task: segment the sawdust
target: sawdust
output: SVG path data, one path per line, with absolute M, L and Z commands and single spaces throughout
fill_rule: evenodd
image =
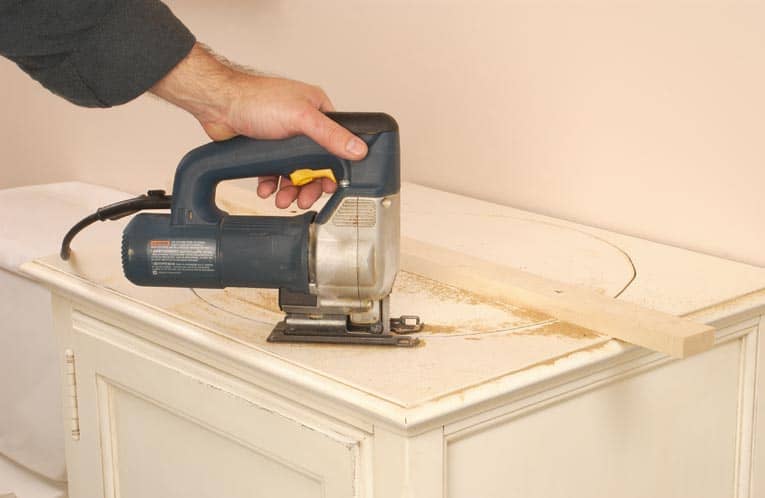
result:
M 479 334 L 521 330 L 536 326 L 543 322 L 550 322 L 551 318 L 545 314 L 517 307 L 505 302 L 485 298 L 474 292 L 452 286 L 406 271 L 400 271 L 391 294 L 391 316 L 415 314 L 420 316 L 424 324 L 422 335 Z M 220 311 L 227 311 L 233 315 L 266 324 L 280 320 L 283 315 L 278 305 L 278 292 L 272 289 L 238 288 L 229 288 L 222 290 L 197 289 L 196 293 L 207 304 Z M 529 329 L 528 334 L 561 335 L 588 337 L 576 329 L 537 328 Z M 199 309 L 186 308 L 183 313 L 187 316 L 199 317 Z M 209 316 L 205 322 L 218 321 L 214 316 Z
M 394 292 L 409 293 L 414 293 L 425 292 L 437 299 L 444 301 L 451 301 L 462 302 L 470 304 L 480 304 L 483 300 L 473 293 L 466 290 L 455 287 L 403 270 L 398 273 L 394 287 Z
M 588 329 L 572 324 L 564 322 L 556 322 L 536 327 L 525 328 L 520 330 L 512 331 L 511 334 L 516 335 L 526 335 L 549 336 L 567 337 L 577 339 L 593 339 L 601 336 L 600 335 Z
M 398 275 L 391 296 L 391 315 L 412 314 L 420 314 L 425 324 L 422 332 L 429 334 L 474 333 L 492 332 L 536 323 L 550 319 L 546 315 L 515 307 L 509 304 L 485 299 L 472 292 L 451 286 L 402 270 Z M 278 304 L 278 292 L 268 289 L 230 288 L 212 294 L 204 292 L 204 298 L 218 306 L 241 315 L 248 315 L 248 309 L 281 315 Z
M 433 334 L 472 333 L 486 333 L 533 325 L 540 322 L 549 321 L 550 317 L 542 313 L 517 307 L 505 302 L 484 297 L 474 292 L 449 285 L 406 271 L 399 271 L 391 297 L 391 306 L 392 314 L 419 314 L 424 322 L 423 332 Z
M 533 368 L 543 366 L 550 366 L 554 365 L 558 362 L 574 354 L 581 353 L 587 353 L 596 351 L 604 347 L 604 343 L 598 343 L 583 348 L 571 351 L 561 356 L 554 357 L 549 359 L 545 361 L 539 362 L 529 366 L 529 368 Z
M 223 290 L 224 296 L 235 300 L 247 305 L 255 306 L 274 313 L 281 313 L 278 301 L 278 292 L 267 289 L 245 288 L 227 288 Z
M 422 332 L 427 333 L 453 333 L 458 331 L 458 328 L 456 326 L 444 325 L 436 325 L 425 323 L 422 327 Z

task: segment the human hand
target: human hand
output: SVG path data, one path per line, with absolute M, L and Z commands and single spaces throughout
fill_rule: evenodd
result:
M 367 155 L 367 145 L 361 140 L 322 113 L 334 110 L 328 97 L 320 88 L 296 81 L 250 74 L 222 63 L 197 43 L 189 55 L 152 88 L 152 92 L 188 111 L 197 118 L 208 135 L 214 140 L 225 140 L 239 134 L 262 139 L 281 139 L 296 135 L 306 135 L 335 155 L 350 160 L 361 160 Z M 300 187 L 293 186 L 289 179 L 271 176 L 259 178 L 258 195 L 265 198 L 277 191 L 275 202 L 278 208 L 286 208 L 296 200 L 301 209 L 309 208 L 324 192 L 335 192 L 336 184 L 325 177 Z

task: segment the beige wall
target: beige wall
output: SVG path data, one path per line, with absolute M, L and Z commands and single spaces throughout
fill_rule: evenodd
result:
M 275 0 L 247 1 L 175 0 L 169 4 L 203 40 L 232 59 L 268 71 L 321 84 L 342 110 L 385 110 L 398 118 L 402 128 L 404 176 L 409 180 L 765 266 L 765 2 L 685 1 L 425 1 L 383 0 L 341 1 Z M 40 90 L 8 62 L 0 63 L 0 104 L 4 111 L 0 124 L 4 161 L 1 184 L 8 185 L 77 178 L 136 191 L 166 183 L 181 153 L 205 139 L 192 120 L 161 102 L 145 99 L 119 109 L 101 112 L 75 109 Z

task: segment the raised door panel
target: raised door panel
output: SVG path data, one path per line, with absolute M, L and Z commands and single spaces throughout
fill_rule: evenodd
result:
M 704 354 L 630 375 L 628 371 L 612 382 L 571 397 L 550 394 L 550 398 L 517 414 L 510 414 L 449 435 L 446 449 L 447 495 L 451 498 L 576 498 L 644 498 L 667 497 L 719 498 L 733 495 L 736 480 L 737 434 L 739 423 L 740 381 L 743 339 L 728 342 Z
M 322 480 L 304 469 L 296 468 L 259 448 L 250 445 L 229 434 L 221 433 L 214 427 L 188 418 L 185 414 L 174 412 L 166 407 L 104 382 L 101 392 L 107 396 L 112 424 L 110 430 L 112 445 L 110 458 L 114 473 L 115 488 L 119 490 L 118 496 L 125 497 L 161 496 L 165 497 L 218 496 L 233 497 L 270 496 L 302 498 L 322 497 Z
M 99 496 L 127 498 L 232 498 L 262 496 L 273 498 L 358 497 L 364 439 L 339 433 L 336 426 L 325 430 L 312 419 L 310 424 L 301 422 L 296 414 L 285 412 L 283 404 L 276 408 L 257 396 L 257 391 L 235 379 L 131 335 L 120 329 L 75 312 L 72 321 L 72 345 L 75 352 L 81 440 L 70 443 L 70 456 L 77 460 L 72 467 L 72 498 Z M 93 475 L 94 468 L 101 471 L 97 477 Z

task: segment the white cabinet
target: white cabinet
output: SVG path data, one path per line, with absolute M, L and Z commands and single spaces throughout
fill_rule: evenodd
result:
M 369 435 L 349 427 L 339 428 L 329 420 L 323 423 L 318 413 L 308 420 L 300 416 L 300 408 L 287 399 L 195 362 L 179 354 L 131 335 L 116 324 L 109 324 L 70 308 L 62 301 L 57 307 L 65 338 L 65 354 L 74 352 L 74 371 L 76 375 L 76 410 L 79 416 L 79 436 L 73 435 L 67 456 L 71 497 L 248 497 L 257 496 L 307 498 L 330 496 L 348 498 L 355 497 Z
M 413 305 L 431 327 L 423 333 L 424 346 L 414 348 L 271 344 L 265 340 L 278 316 L 272 309 L 272 295 L 245 291 L 203 291 L 138 288 L 125 281 L 119 267 L 118 239 L 78 246 L 72 264 L 51 257 L 26 265 L 23 270 L 51 287 L 64 376 L 68 472 L 71 498 L 266 497 L 448 498 L 565 497 L 755 497 L 765 485 L 765 465 L 759 436 L 764 430 L 758 403 L 763 399 L 761 317 L 765 311 L 765 270 L 418 187 L 405 185 L 404 236 L 501 264 L 506 257 L 508 264 L 677 315 L 686 315 L 719 328 L 713 350 L 679 361 L 523 310 L 478 299 L 471 291 L 416 279 L 416 269 L 406 268 L 394 299 L 403 305 Z M 441 206 L 455 212 L 443 223 L 428 206 Z

